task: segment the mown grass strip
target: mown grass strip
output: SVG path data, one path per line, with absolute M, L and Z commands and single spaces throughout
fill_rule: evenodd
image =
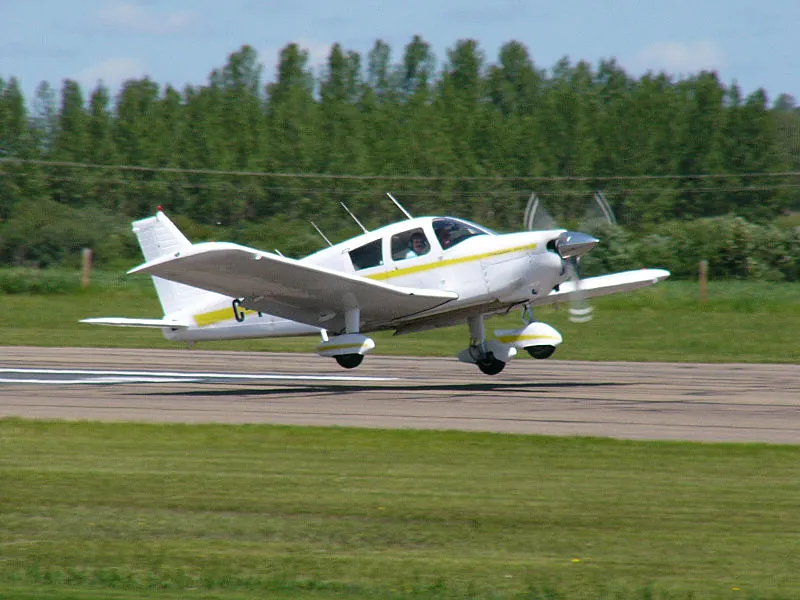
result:
M 595 320 L 583 325 L 569 322 L 565 308 L 544 307 L 536 311 L 536 318 L 551 324 L 563 333 L 565 342 L 554 355 L 554 359 L 713 362 L 800 362 L 800 284 L 770 284 L 743 282 L 711 282 L 708 304 L 700 304 L 696 283 L 668 281 L 657 286 L 629 294 L 595 299 Z M 78 322 L 82 317 L 98 316 L 161 317 L 161 309 L 151 288 L 138 281 L 130 286 L 92 288 L 74 294 L 52 295 L 6 295 L 0 303 L 0 343 L 7 345 L 75 346 L 176 348 L 182 345 L 164 340 L 158 331 L 85 325 Z M 465 325 L 404 336 L 392 336 L 390 332 L 374 333 L 378 354 L 454 356 L 469 341 Z M 295 351 L 312 352 L 318 340 L 314 338 L 248 340 L 207 343 L 202 347 L 234 350 Z M 494 317 L 487 322 L 487 330 L 521 326 L 519 312 L 504 317 Z
M 260 426 L 201 426 L 34 422 L 0 420 L 0 587 L 26 593 L 37 591 L 103 590 L 123 594 L 227 595 L 292 597 L 479 598 L 542 597 L 551 591 L 561 598 L 639 598 L 648 593 L 665 598 L 734 598 L 741 597 L 790 598 L 800 594 L 797 534 L 800 529 L 800 448 L 779 446 L 635 442 L 447 432 L 388 431 Z

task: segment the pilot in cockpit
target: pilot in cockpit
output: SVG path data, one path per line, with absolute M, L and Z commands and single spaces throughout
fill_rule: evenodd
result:
M 410 239 L 409 244 L 410 247 L 405 256 L 406 259 L 423 255 L 430 251 L 426 240 L 424 234 L 418 231 L 413 234 Z
M 436 234 L 443 249 L 447 249 L 452 245 L 452 241 L 450 229 L 446 227 L 444 227 L 437 230 Z

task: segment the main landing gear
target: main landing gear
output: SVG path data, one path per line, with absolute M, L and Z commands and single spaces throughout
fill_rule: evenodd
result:
M 345 333 L 329 338 L 326 331 L 321 330 L 322 342 L 315 348 L 320 356 L 333 357 L 340 366 L 346 369 L 352 369 L 358 367 L 362 362 L 366 353 L 374 349 L 375 344 L 372 339 L 359 333 L 360 320 L 360 312 L 358 307 L 345 312 Z
M 342 367 L 346 369 L 352 369 L 357 367 L 363 362 L 364 355 L 356 353 L 349 353 L 351 354 L 336 355 L 334 357 L 337 363 Z

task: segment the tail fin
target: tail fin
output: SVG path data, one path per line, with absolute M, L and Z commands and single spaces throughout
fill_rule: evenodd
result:
M 145 260 L 150 261 L 165 255 L 174 254 L 190 247 L 191 243 L 165 214 L 161 210 L 154 216 L 133 222 L 132 227 L 133 231 L 136 235 Z M 153 282 L 165 315 L 176 312 L 192 304 L 196 304 L 204 297 L 217 296 L 213 293 L 153 276 Z

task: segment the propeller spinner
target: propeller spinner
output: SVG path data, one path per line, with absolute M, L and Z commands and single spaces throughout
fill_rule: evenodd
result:
M 555 240 L 554 245 L 556 251 L 564 260 L 575 259 L 590 251 L 600 240 L 590 235 L 581 232 L 565 231 Z

